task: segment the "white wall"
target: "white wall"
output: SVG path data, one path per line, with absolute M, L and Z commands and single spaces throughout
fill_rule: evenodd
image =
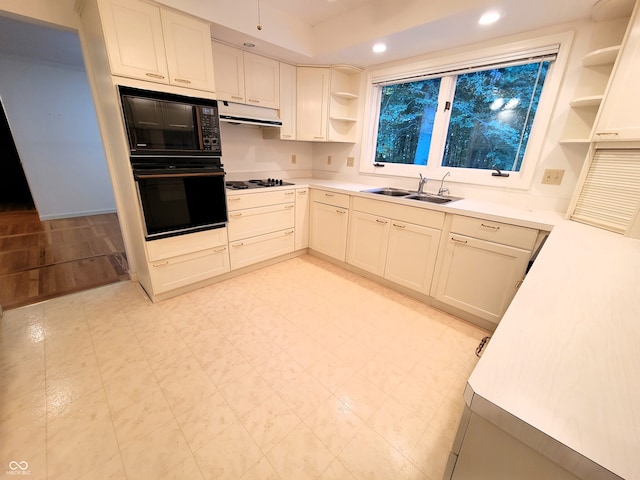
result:
M 312 155 L 313 145 L 307 142 L 301 142 L 264 139 L 261 128 L 235 125 L 222 122 L 221 127 L 222 156 L 224 167 L 228 180 L 244 180 L 252 178 L 277 178 L 312 177 Z M 292 154 L 296 154 L 296 164 L 292 163 L 291 158 Z
M 0 57 L 0 93 L 36 207 L 42 219 L 47 219 L 96 214 L 115 211 L 115 202 L 91 94 L 84 69 L 38 62 L 33 60 L 15 57 Z

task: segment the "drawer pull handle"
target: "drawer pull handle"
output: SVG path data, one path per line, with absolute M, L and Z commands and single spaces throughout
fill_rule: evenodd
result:
M 230 217 L 239 217 L 243 215 L 241 213 L 237 213 L 235 214 L 231 214 Z
M 346 211 L 338 209 L 335 211 L 340 214 L 345 214 L 346 212 Z
M 392 225 L 395 227 L 404 229 L 405 227 L 406 229 L 406 226 L 401 224 L 393 223 Z
M 376 219 L 376 222 L 382 224 L 387 224 L 388 222 L 384 220 Z
M 292 136 L 293 135 L 284 134 L 280 136 L 282 137 L 280 138 L 291 138 Z
M 161 262 L 162 263 L 153 264 L 154 267 L 159 267 L 164 266 L 169 264 L 169 263 L 168 259 L 167 261 Z
M 515 289 L 518 290 L 521 286 L 523 282 L 523 280 L 518 280 L 515 285 Z
M 241 200 L 241 197 L 229 197 L 228 200 L 231 201 L 237 201 Z
M 599 132 L 595 134 L 599 136 L 617 136 L 620 134 L 617 132 Z
M 184 79 L 176 78 L 175 81 L 181 83 L 187 84 L 191 84 L 191 81 L 187 79 Z
M 462 240 L 454 238 L 456 237 L 451 237 L 451 240 L 455 242 L 463 244 L 467 244 L 469 242 L 466 240 Z
M 294 231 L 292 230 L 288 231 L 287 232 L 286 230 L 285 235 L 290 235 L 294 233 Z
M 312 138 L 320 140 L 324 140 L 324 137 L 322 136 L 315 136 Z
M 482 227 L 494 230 L 496 231 L 500 229 L 500 227 L 498 226 L 486 225 L 488 224 L 481 223 L 481 227 Z
M 232 95 L 231 98 L 234 99 L 239 100 L 243 100 L 243 97 L 239 96 Z
M 163 75 L 158 74 L 154 73 L 146 73 L 145 75 L 152 78 L 163 79 L 166 77 Z
M 222 248 L 214 249 L 214 253 L 219 253 L 224 251 L 228 248 L 224 247 L 220 247 Z
M 335 196 L 335 194 L 324 193 L 326 194 L 323 194 L 327 197 L 331 197 L 330 198 Z
M 284 209 L 290 209 L 294 208 L 294 205 L 292 204 L 288 204 L 290 205 L 286 205 L 285 204 Z
M 260 103 L 260 100 L 254 99 L 249 98 L 248 101 L 254 103 Z
M 297 192 L 299 196 L 300 195 L 306 195 L 307 193 L 307 191 L 305 190 L 301 190 Z
M 285 194 L 287 196 L 293 195 L 295 193 L 292 191 L 286 191 Z
M 239 242 L 241 243 L 234 244 L 231 246 L 238 248 L 236 247 L 241 247 L 245 244 L 243 242 Z

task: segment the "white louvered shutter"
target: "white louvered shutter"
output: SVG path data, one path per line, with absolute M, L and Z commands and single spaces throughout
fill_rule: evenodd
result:
M 571 218 L 573 220 L 619 233 L 625 233 L 631 224 L 640 203 L 640 149 L 629 150 L 603 149 L 596 151 L 591 164 Z

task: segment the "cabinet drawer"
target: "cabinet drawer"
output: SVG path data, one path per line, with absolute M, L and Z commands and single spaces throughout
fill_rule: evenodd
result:
M 318 202 L 331 205 L 338 206 L 344 208 L 349 208 L 350 195 L 345 194 L 341 194 L 323 190 L 318 190 L 312 189 L 312 201 Z
M 219 247 L 192 254 L 154 262 L 149 265 L 150 275 L 154 294 L 159 294 L 198 282 L 230 271 L 229 254 L 227 244 Z
M 229 222 L 228 227 L 230 240 L 233 241 L 286 229 L 294 227 L 295 214 L 293 202 L 288 204 L 263 207 L 231 212 L 229 215 Z
M 283 231 L 268 234 L 230 243 L 230 255 L 231 269 L 236 269 L 285 254 L 290 253 L 294 251 L 294 230 L 291 229 Z
M 284 203 L 293 202 L 295 197 L 295 192 L 294 188 L 289 190 L 271 190 L 267 192 L 244 194 L 227 194 L 228 211 L 233 211 L 241 209 L 265 206 L 270 205 L 275 205 Z
M 458 215 L 454 215 L 451 223 L 450 232 L 464 235 L 501 244 L 532 250 L 537 237 L 538 231 L 534 229 L 497 222 L 468 217 Z
M 445 213 L 422 208 L 395 204 L 390 202 L 372 200 L 353 196 L 353 200 L 352 209 L 367 213 L 427 227 L 442 229 L 445 217 Z
M 227 243 L 227 228 L 216 229 L 182 235 L 150 241 L 146 242 L 147 257 L 150 262 L 177 256 L 184 255 L 224 245 Z

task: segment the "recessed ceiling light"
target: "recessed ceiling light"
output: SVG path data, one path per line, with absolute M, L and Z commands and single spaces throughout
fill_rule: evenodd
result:
M 385 51 L 386 51 L 387 47 L 384 43 L 377 43 L 372 47 L 373 52 L 377 53 L 381 53 Z
M 491 11 L 493 12 L 488 12 L 482 15 L 478 23 L 481 25 L 489 25 L 494 23 L 499 20 L 501 16 L 499 12 Z

